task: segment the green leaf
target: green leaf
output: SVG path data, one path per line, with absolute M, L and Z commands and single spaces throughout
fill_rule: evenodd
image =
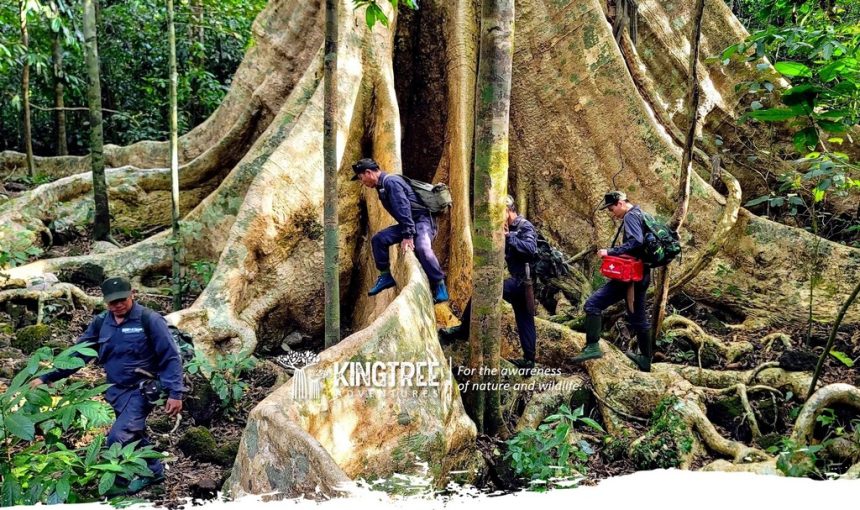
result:
M 110 473 L 123 473 L 123 468 L 118 464 L 99 464 L 91 466 L 91 469 L 95 470 L 104 471 Z
M 582 417 L 578 420 L 580 421 L 586 425 L 596 430 L 602 432 L 606 432 L 603 428 L 599 423 L 592 419 L 587 417 Z
M 763 109 L 750 112 L 745 115 L 754 119 L 764 121 L 782 121 L 794 118 L 798 116 L 798 112 L 792 109 L 771 108 L 769 109 Z
M 99 495 L 103 495 L 109 491 L 113 487 L 116 477 L 115 473 L 111 472 L 105 472 L 102 476 L 99 482 L 98 489 Z
M 59 357 L 54 360 L 54 367 L 58 369 L 74 369 L 81 368 L 85 366 L 85 362 L 81 359 L 76 357 L 64 358 L 59 358 Z
M 814 127 L 808 127 L 794 134 L 793 144 L 798 152 L 804 152 L 813 148 L 818 144 L 819 139 L 817 131 Z
M 34 405 L 38 407 L 44 407 L 52 405 L 52 398 L 49 392 L 44 389 L 40 388 L 36 388 L 27 392 L 26 397 L 27 402 Z
M 764 195 L 766 196 L 761 196 L 752 200 L 748 201 L 744 206 L 745 207 L 751 207 L 762 204 L 770 200 L 771 197 L 768 195 Z
M 774 64 L 774 68 L 784 76 L 793 77 L 812 77 L 812 73 L 809 67 L 799 62 L 784 61 L 782 62 L 778 62 Z
M 18 412 L 6 416 L 4 423 L 5 427 L 9 433 L 24 440 L 30 441 L 34 439 L 35 435 L 35 424 L 30 418 Z
M 842 363 L 849 368 L 852 368 L 854 365 L 854 361 L 847 355 L 841 351 L 831 350 L 829 355 L 831 355 Z
M 67 476 L 59 480 L 56 485 L 55 490 L 56 497 L 60 503 L 65 502 L 69 495 L 70 491 L 70 484 L 69 477 Z

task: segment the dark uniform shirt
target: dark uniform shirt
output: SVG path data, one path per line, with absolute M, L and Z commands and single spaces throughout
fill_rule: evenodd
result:
M 532 223 L 521 216 L 518 216 L 509 227 L 509 232 L 506 237 L 505 246 L 505 258 L 508 269 L 511 275 L 517 277 L 525 277 L 525 264 L 533 261 L 537 251 L 537 235 L 536 230 Z
M 400 175 L 390 175 L 382 171 L 376 189 L 383 206 L 386 210 L 397 222 L 401 228 L 403 238 L 413 238 L 416 233 L 415 222 L 423 219 L 431 220 L 429 213 L 423 206 L 411 186 Z
M 624 216 L 622 221 L 623 225 L 623 244 L 608 250 L 608 254 L 613 256 L 624 255 L 628 255 L 642 259 L 642 250 L 644 243 L 644 233 L 643 229 L 644 221 L 641 210 L 638 205 L 632 207 Z
M 143 313 L 144 307 L 135 302 L 123 322 L 118 325 L 110 312 L 106 315 L 99 330 L 95 329 L 99 321 L 94 319 L 83 334 L 78 338 L 77 343 L 94 342 L 92 348 L 98 352 L 97 362 L 104 367 L 107 382 L 113 385 L 105 393 L 106 400 L 116 409 L 124 408 L 131 391 L 137 391 L 139 382 L 148 377 L 134 371 L 137 367 L 157 376 L 171 399 L 181 399 L 184 388 L 182 382 L 182 364 L 178 348 L 171 335 L 164 318 L 156 312 Z M 41 377 L 46 384 L 70 376 L 80 369 L 57 369 Z M 78 354 L 86 363 L 95 358 Z M 149 321 L 145 331 L 143 320 Z M 147 338 L 146 329 L 151 337 Z

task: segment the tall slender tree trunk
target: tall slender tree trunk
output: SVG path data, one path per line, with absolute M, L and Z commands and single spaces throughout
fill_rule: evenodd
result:
M 476 99 L 474 177 L 474 214 L 473 233 L 474 245 L 473 310 L 470 327 L 470 363 L 481 383 L 487 385 L 483 391 L 472 390 L 472 415 L 480 431 L 494 435 L 502 425 L 499 388 L 500 370 L 501 306 L 504 272 L 504 252 L 505 242 L 503 228 L 508 179 L 508 140 L 514 28 L 514 0 L 483 0 L 480 33 L 481 37 Z
M 337 127 L 336 123 L 337 109 L 337 73 L 338 19 L 337 0 L 326 0 L 325 23 L 324 93 L 324 247 L 325 331 L 324 335 L 326 348 L 340 342 L 339 268 L 338 205 Z
M 172 234 L 173 238 L 172 249 L 173 307 L 174 311 L 182 310 L 182 306 L 179 221 L 180 215 L 179 205 L 178 144 L 177 70 L 176 53 L 176 42 L 174 16 L 174 5 L 173 0 L 167 0 L 169 57 L 169 148 L 171 171 Z
M 83 27 L 85 42 L 85 56 L 88 75 L 88 103 L 90 114 L 90 148 L 95 208 L 95 217 L 93 229 L 93 236 L 95 240 L 110 240 L 110 222 L 109 207 L 105 174 L 101 95 L 96 18 L 97 0 L 84 0 L 84 8 Z
M 33 155 L 31 126 L 29 78 L 30 73 L 29 56 L 29 39 L 27 23 L 27 4 L 26 0 L 19 0 L 20 29 L 21 31 L 22 45 L 24 50 L 22 76 L 21 79 L 21 91 L 23 110 L 23 139 L 25 147 L 28 175 L 32 177 L 34 174 L 34 159 Z
M 68 154 L 67 138 L 65 121 L 64 98 L 63 67 L 63 60 L 62 31 L 58 31 L 54 33 L 53 47 L 53 69 L 55 104 L 55 112 L 54 119 L 55 123 L 56 145 L 56 151 L 57 155 L 63 156 Z
M 700 89 L 697 71 L 701 34 L 701 29 L 705 0 L 696 0 L 691 38 L 691 47 L 689 61 L 689 80 L 688 127 L 684 143 L 681 167 L 681 174 L 677 199 L 679 204 L 668 226 L 675 230 L 680 230 L 686 218 L 689 205 L 692 155 L 698 117 L 698 112 Z M 655 289 L 655 298 L 651 336 L 652 343 L 656 340 L 662 328 L 669 289 L 670 266 L 666 266 L 658 271 L 657 282 Z
M 191 21 L 188 26 L 188 40 L 194 47 L 192 54 L 192 66 L 199 72 L 205 71 L 205 30 L 204 25 L 205 11 L 205 7 L 202 0 L 191 0 L 189 4 L 191 12 Z M 201 85 L 199 78 L 193 78 L 190 85 L 191 89 L 189 109 L 192 117 L 191 124 L 196 125 L 203 120 L 204 113 L 202 104 L 199 98 L 199 92 Z

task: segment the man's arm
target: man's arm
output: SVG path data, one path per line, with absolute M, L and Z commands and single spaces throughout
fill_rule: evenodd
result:
M 88 342 L 95 344 L 99 338 L 99 332 L 103 319 L 94 318 L 90 323 L 84 333 L 77 339 L 76 344 Z M 67 369 L 56 369 L 48 373 L 43 375 L 38 378 L 43 383 L 49 384 L 72 375 L 82 368 L 82 367 Z M 86 356 L 78 352 L 73 355 L 83 360 L 85 364 L 96 358 L 94 356 Z
M 632 254 L 644 244 L 644 235 L 642 227 L 642 218 L 640 214 L 635 214 L 628 212 L 625 216 L 623 222 L 625 234 L 625 242 L 619 246 L 608 250 L 608 254 L 614 256 L 626 254 Z
M 506 243 L 508 247 L 522 255 L 529 257 L 533 257 L 537 252 L 537 234 L 534 228 L 530 223 L 523 221 L 517 230 L 509 232 L 506 237 Z
M 176 400 L 182 400 L 184 390 L 181 357 L 164 318 L 159 313 L 151 313 L 149 317 L 149 330 L 158 364 L 157 374 L 163 386 L 168 392 L 168 398 Z
M 388 187 L 389 197 L 389 201 L 392 207 L 391 213 L 402 229 L 401 232 L 404 239 L 409 239 L 414 238 L 416 232 L 414 221 L 412 217 L 412 207 L 405 186 L 409 186 L 400 179 L 393 179 L 389 178 L 385 183 Z

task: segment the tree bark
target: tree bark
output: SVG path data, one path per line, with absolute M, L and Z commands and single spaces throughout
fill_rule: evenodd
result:
M 27 4 L 26 0 L 19 0 L 20 29 L 21 31 L 22 45 L 24 50 L 22 76 L 21 79 L 21 91 L 23 110 L 23 139 L 25 147 L 28 175 L 32 177 L 34 174 L 34 162 L 32 144 L 31 121 L 29 95 L 30 97 L 29 84 L 30 67 L 29 62 L 29 39 L 27 23 Z
M 508 176 L 508 141 L 514 29 L 514 0 L 485 0 L 482 5 L 480 55 L 477 81 L 475 135 L 474 180 L 474 256 L 473 311 L 470 330 L 470 364 L 487 389 L 480 391 L 472 391 L 475 405 L 472 411 L 479 431 L 495 435 L 502 425 L 499 388 L 500 373 L 501 304 L 504 270 L 504 256 L 505 242 L 502 226 L 504 221 Z
M 54 119 L 55 123 L 56 145 L 56 149 L 57 155 L 62 156 L 68 155 L 68 150 L 65 120 L 63 64 L 63 58 L 62 31 L 58 31 L 54 33 L 53 48 L 53 70 L 55 102 L 55 111 Z
M 98 0 L 84 0 L 84 24 L 85 52 L 89 83 L 88 90 L 88 100 L 90 112 L 90 145 L 94 200 L 95 204 L 95 216 L 93 228 L 93 236 L 95 240 L 108 240 L 110 236 L 110 220 L 106 181 L 104 156 L 101 94 L 97 37 L 96 12 Z
M 339 342 L 340 338 L 339 243 L 338 212 L 337 115 L 337 75 L 338 13 L 336 0 L 326 0 L 325 25 L 324 90 L 324 126 L 323 130 L 324 174 L 324 261 L 325 315 L 324 338 L 325 346 L 329 347 Z
M 180 227 L 179 222 L 180 216 L 179 203 L 178 120 L 176 42 L 174 16 L 174 5 L 173 0 L 167 0 L 169 59 L 169 127 L 171 180 L 172 232 L 173 238 L 172 249 L 173 311 L 179 311 L 182 307 L 181 271 L 180 254 Z
M 828 340 L 821 355 L 820 356 L 816 365 L 807 395 L 807 400 L 810 399 L 815 391 L 815 387 L 823 369 L 824 362 L 829 354 L 832 347 L 835 341 L 838 329 L 842 322 L 847 311 L 860 294 L 860 280 L 851 294 L 846 300 L 839 312 L 838 316 L 833 324 Z
M 679 204 L 668 226 L 677 232 L 681 228 L 686 218 L 689 204 L 692 168 L 692 160 L 698 115 L 700 88 L 697 70 L 704 5 L 704 0 L 697 0 L 694 10 L 693 25 L 689 63 L 689 79 L 690 93 L 688 107 L 688 125 L 682 155 L 680 184 L 677 199 Z M 653 321 L 651 335 L 651 343 L 655 341 L 660 332 L 665 315 L 665 308 L 668 300 L 669 288 L 670 266 L 666 266 L 659 271 L 656 280 L 655 294 L 656 298 L 653 313 Z

